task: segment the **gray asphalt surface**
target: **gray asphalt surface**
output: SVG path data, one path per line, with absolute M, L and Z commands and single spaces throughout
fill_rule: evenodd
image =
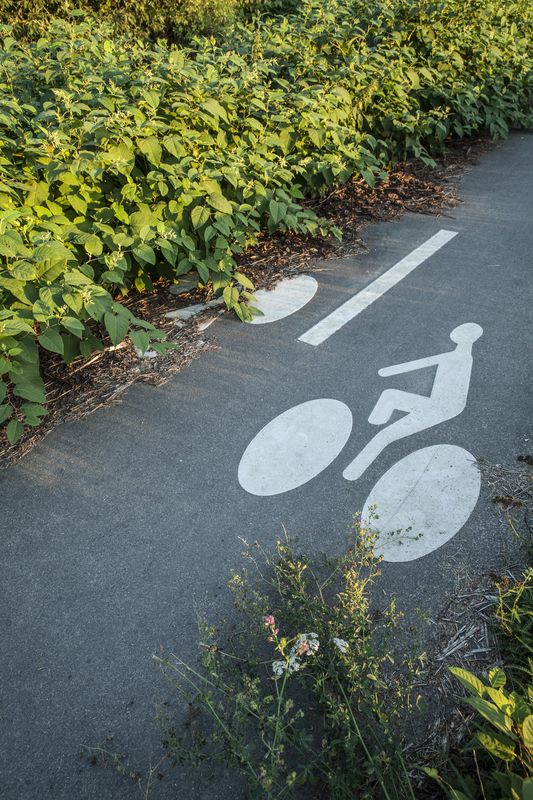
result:
M 284 524 L 308 552 L 340 551 L 348 540 L 352 515 L 360 508 L 378 477 L 401 457 L 419 447 L 441 443 L 455 444 L 494 463 L 514 465 L 517 454 L 528 452 L 529 384 L 527 353 L 531 302 L 533 135 L 519 132 L 488 154 L 461 182 L 462 205 L 443 218 L 413 215 L 365 229 L 369 253 L 325 264 L 315 299 L 297 313 L 269 326 L 244 326 L 225 316 L 207 331 L 220 345 L 162 387 L 137 386 L 128 393 L 124 403 L 58 429 L 17 466 L 0 474 L 2 586 L 1 590 L 0 795 L 3 800 L 75 800 L 138 797 L 138 789 L 111 771 L 88 766 L 77 754 L 81 744 L 94 745 L 112 733 L 115 747 L 129 753 L 134 768 L 144 768 L 159 739 L 153 720 L 157 704 L 173 694 L 150 659 L 152 653 L 170 650 L 192 658 L 196 639 L 195 608 L 204 603 L 225 606 L 225 580 L 240 562 L 241 536 L 271 544 Z M 455 419 L 390 446 L 356 484 L 343 479 L 342 470 L 374 432 L 366 420 L 384 386 L 378 368 L 450 349 L 449 332 L 462 322 L 478 322 L 485 333 L 476 344 L 469 398 L 465 411 Z M 342 456 L 311 482 L 286 494 L 261 498 L 246 493 L 237 482 L 237 466 L 247 444 L 269 420 L 299 402 L 329 396 L 347 403 L 354 415 L 354 432 Z M 506 543 L 500 520 L 483 493 L 467 525 L 443 547 L 415 562 L 384 565 L 384 583 L 406 607 L 418 606 L 435 615 L 461 579 L 499 565 Z M 442 227 L 460 234 L 363 313 L 318 348 L 297 341 L 298 336 Z M 154 798 L 237 798 L 232 776 L 214 786 L 207 777 L 190 782 L 176 774 L 157 785 Z M 386 385 L 429 394 L 434 374 L 428 370 L 394 378 Z

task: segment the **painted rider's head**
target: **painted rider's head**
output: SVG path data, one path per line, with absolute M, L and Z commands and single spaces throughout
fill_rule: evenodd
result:
M 456 343 L 472 343 L 482 336 L 483 331 L 482 327 L 475 323 L 465 323 L 454 328 L 450 334 L 450 339 Z

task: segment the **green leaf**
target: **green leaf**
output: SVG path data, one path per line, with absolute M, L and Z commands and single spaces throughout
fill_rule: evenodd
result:
M 103 251 L 103 246 L 101 240 L 96 235 L 92 234 L 84 241 L 84 247 L 86 251 L 89 255 L 97 257 L 101 255 Z
M 36 262 L 49 262 L 51 265 L 64 262 L 75 257 L 72 251 L 59 241 L 52 240 L 39 245 L 36 248 L 33 255 Z
M 485 719 L 496 728 L 506 734 L 512 736 L 512 720 L 491 703 L 477 696 L 468 697 L 465 702 L 475 710 Z
M 22 423 L 17 419 L 13 419 L 8 423 L 6 432 L 9 443 L 13 445 L 21 438 L 24 432 L 24 427 Z
M 91 318 L 99 322 L 102 320 L 105 313 L 110 310 L 113 301 L 110 295 L 102 289 L 101 292 L 96 292 L 96 286 L 89 297 L 84 301 L 85 309 Z
M 26 305 L 32 305 L 28 300 L 26 290 L 26 283 L 22 280 L 17 280 L 14 278 L 0 277 L 0 287 L 8 291 L 9 292 L 22 303 Z
M 150 337 L 148 333 L 144 331 L 137 330 L 130 333 L 130 338 L 134 346 L 140 350 L 143 355 L 148 348 L 150 343 Z
M 208 283 L 209 279 L 209 270 L 206 265 L 201 262 L 195 262 L 194 267 L 198 273 L 200 279 L 204 285 Z
M 42 379 L 38 382 L 22 381 L 17 382 L 13 390 L 14 395 L 36 403 L 42 404 L 46 402 L 46 396 L 43 388 L 42 387 Z
M 233 302 L 232 289 L 229 285 L 223 291 L 223 298 L 225 303 L 228 308 L 232 308 L 234 304 Z
M 156 260 L 156 256 L 154 251 L 152 247 L 145 243 L 142 243 L 133 249 L 133 253 L 138 260 L 142 262 L 147 262 L 155 266 Z
M 233 214 L 233 206 L 222 194 L 214 193 L 209 196 L 209 201 L 210 205 L 218 211 L 225 214 Z
M 210 98 L 200 106 L 216 119 L 222 118 L 226 123 L 228 120 L 227 113 L 224 107 L 214 98 Z
M 186 234 L 182 230 L 181 238 L 181 242 L 189 251 L 193 252 L 196 248 L 196 243 L 194 239 Z
M 179 250 L 176 244 L 168 240 L 164 239 L 157 239 L 156 242 L 166 260 L 173 266 L 175 266 Z
M 161 101 L 161 97 L 160 93 L 154 90 L 148 90 L 144 92 L 144 97 L 146 101 L 154 110 L 157 109 Z
M 69 333 L 63 333 L 62 336 L 64 347 L 63 359 L 66 364 L 70 364 L 80 353 L 80 348 L 81 340 Z
M 140 139 L 137 143 L 141 152 L 143 153 L 150 162 L 156 166 L 160 164 L 162 156 L 162 149 L 158 139 L 156 136 L 151 136 L 144 139 Z
M 471 694 L 475 694 L 482 698 L 485 691 L 485 687 L 483 683 L 471 673 L 469 671 L 456 667 L 450 667 L 449 670 L 456 678 Z
M 21 333 L 33 333 L 33 328 L 28 323 L 21 319 L 9 319 L 2 322 L 0 320 L 0 333 L 11 336 Z
M 119 143 L 121 144 L 111 147 L 109 150 L 104 156 L 104 160 L 108 163 L 114 164 L 118 167 L 132 164 L 134 160 L 134 152 L 124 143 Z
M 63 341 L 57 328 L 49 327 L 42 332 L 40 336 L 38 336 L 38 341 L 41 346 L 48 350 L 62 355 L 64 351 L 64 346 Z
M 164 354 L 168 351 L 172 349 L 179 349 L 180 345 L 175 342 L 164 341 L 162 342 L 153 342 L 151 346 L 153 350 L 160 354 Z
M 12 266 L 10 271 L 14 278 L 24 281 L 29 281 L 33 280 L 37 277 L 38 273 L 36 266 L 30 262 L 26 261 L 19 261 Z
M 10 417 L 13 411 L 13 407 L 9 404 L 0 405 L 0 424 Z
M 411 83 L 411 86 L 416 89 L 420 88 L 420 83 L 419 78 L 415 70 L 411 69 L 408 69 L 406 73 Z
M 83 297 L 81 292 L 74 292 L 64 291 L 62 297 L 63 302 L 76 314 L 79 315 L 83 307 Z
M 244 287 L 252 291 L 255 289 L 253 282 L 243 274 L 239 272 L 235 272 L 234 275 L 235 279 Z
M 42 405 L 35 403 L 24 403 L 20 409 L 24 416 L 26 423 L 34 427 L 39 425 L 41 421 L 40 418 L 48 414 L 48 412 Z
M 77 211 L 80 215 L 85 216 L 87 209 L 87 203 L 83 198 L 78 195 L 67 195 L 67 199 L 76 212 Z
M 309 130 L 308 134 L 311 141 L 317 148 L 321 148 L 326 140 L 326 132 L 323 130 L 315 130 L 311 129 L 313 130 Z
M 494 757 L 502 760 L 511 761 L 515 759 L 515 744 L 512 739 L 502 734 L 495 732 L 490 734 L 484 731 L 476 732 L 476 737 L 482 746 Z
M 499 689 L 504 687 L 506 683 L 506 677 L 504 671 L 500 668 L 497 667 L 490 670 L 488 674 L 489 682 L 492 687 L 496 689 Z
M 272 199 L 269 204 L 269 211 L 271 216 L 274 223 L 277 224 L 286 216 L 287 210 L 287 204 Z
M 14 258 L 18 256 L 25 256 L 29 255 L 31 251 L 26 247 L 25 247 L 19 234 L 14 231 L 10 231 L 10 232 L 0 236 L 0 255 L 10 258 Z
M 503 690 L 494 689 L 492 686 L 487 686 L 485 691 L 488 699 L 492 701 L 495 705 L 507 715 L 512 716 L 515 710 L 516 704 L 513 696 L 508 694 Z
M 79 270 L 74 269 L 65 271 L 63 279 L 66 284 L 70 286 L 77 286 L 90 285 L 92 282 L 92 280 Z
M 374 174 L 371 170 L 365 169 L 361 169 L 361 174 L 364 179 L 368 185 L 372 188 L 376 185 L 376 179 Z
M 29 191 L 25 199 L 24 205 L 31 207 L 40 206 L 48 198 L 49 188 L 47 183 L 43 181 L 38 182 L 34 180 L 29 186 Z
M 194 228 L 198 228 L 205 224 L 210 218 L 211 213 L 209 209 L 204 206 L 197 206 L 192 209 L 191 215 L 191 221 Z
M 533 754 L 533 715 L 529 714 L 525 719 L 522 724 L 522 735 L 524 743 L 527 749 Z
M 85 325 L 78 319 L 74 317 L 69 316 L 61 317 L 61 323 L 66 329 L 75 336 L 81 339 L 85 331 Z
M 126 337 L 129 327 L 129 323 L 127 319 L 120 315 L 108 312 L 104 316 L 104 323 L 113 345 L 116 346 Z
M 422 772 L 434 780 L 439 781 L 440 777 L 437 769 L 431 767 L 423 766 L 422 765 L 421 770 Z

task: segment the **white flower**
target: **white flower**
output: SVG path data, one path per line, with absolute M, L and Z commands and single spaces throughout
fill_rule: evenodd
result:
M 291 655 L 288 662 L 287 669 L 289 674 L 299 671 L 302 667 L 300 660 L 298 659 L 296 655 Z
M 342 639 L 334 637 L 333 640 L 334 643 L 340 651 L 343 654 L 347 652 L 348 646 L 348 642 Z
M 275 677 L 281 677 L 285 671 L 286 666 L 284 661 L 277 660 L 272 663 L 272 669 L 274 673 Z
M 309 656 L 316 654 L 319 648 L 319 642 L 316 633 L 305 633 L 299 635 L 295 643 L 290 650 L 291 655 L 302 656 L 304 655 Z
M 309 649 L 307 654 L 310 655 L 314 655 L 319 650 L 320 644 L 318 640 L 319 639 L 308 639 L 308 641 Z

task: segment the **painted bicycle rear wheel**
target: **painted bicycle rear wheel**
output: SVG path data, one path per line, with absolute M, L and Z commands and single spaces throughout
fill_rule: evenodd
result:
M 463 527 L 471 516 L 480 494 L 481 476 L 474 456 L 464 449 L 453 445 L 441 444 L 417 450 L 394 464 L 378 481 L 371 491 L 363 508 L 362 517 L 363 524 L 370 527 L 377 532 L 375 552 L 389 562 L 406 562 L 420 558 L 438 549 L 455 536 Z

